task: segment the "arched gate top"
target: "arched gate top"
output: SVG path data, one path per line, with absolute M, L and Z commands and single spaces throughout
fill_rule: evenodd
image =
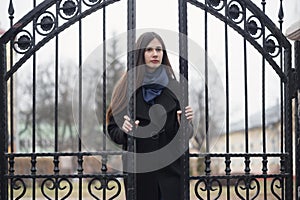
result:
M 104 7 L 121 0 L 81 0 L 89 8 L 81 12 L 80 1 L 76 0 L 61 1 L 51 0 L 45 0 L 16 23 L 0 38 L 0 44 L 5 44 L 12 40 L 15 51 L 23 55 L 6 74 L 5 79 L 8 80 L 11 75 L 15 72 L 30 58 L 32 54 L 38 50 L 54 37 L 81 19 Z M 282 33 L 280 29 L 271 21 L 269 17 L 252 2 L 248 0 L 214 1 L 208 0 L 206 4 L 196 0 L 187 0 L 186 2 L 190 3 L 208 12 L 230 26 L 254 46 L 265 58 L 285 83 L 287 77 L 282 70 L 273 59 L 280 54 L 282 48 L 286 51 L 290 52 L 291 44 Z M 35 31 L 40 35 L 45 37 L 33 44 L 34 39 L 29 31 L 24 29 L 30 22 L 34 22 Z M 55 4 L 57 8 L 54 14 L 47 10 Z M 58 25 L 58 16 L 67 21 Z M 262 38 L 264 34 L 263 43 L 259 44 L 258 39 Z M 245 16 L 248 11 L 250 16 Z M 266 35 L 268 30 L 268 35 Z
M 274 59 L 281 54 L 282 48 L 288 53 L 287 56 L 290 57 L 291 44 L 283 34 L 281 30 L 273 23 L 271 19 L 250 0 L 244 0 L 218 1 L 207 0 L 207 4 L 201 2 L 197 0 L 186 0 L 191 4 L 203 10 L 205 10 L 209 13 L 225 23 L 226 23 L 233 29 L 241 35 L 258 50 L 269 63 L 284 82 L 288 81 L 287 80 L 287 75 L 283 71 L 278 65 Z M 260 38 L 263 42 L 259 43 Z M 245 16 L 249 13 L 249 16 Z M 289 57 L 288 60 L 292 60 Z
M 13 47 L 15 51 L 24 55 L 11 68 L 5 75 L 5 79 L 8 80 L 31 56 L 54 37 L 75 23 L 100 9 L 105 7 L 120 0 L 81 0 L 89 8 L 81 12 L 81 6 L 78 0 L 70 1 L 72 0 L 60 1 L 56 6 L 56 13 L 53 13 L 47 10 L 55 5 L 59 1 L 53 0 L 45 0 L 16 23 L 0 38 L 0 44 L 6 44 L 10 41 L 14 42 L 13 43 Z M 35 30 L 39 35 L 44 36 L 41 40 L 34 44 L 35 39 L 30 32 L 24 29 L 30 22 L 33 22 Z M 58 17 L 59 17 L 67 21 L 59 25 L 58 23 Z

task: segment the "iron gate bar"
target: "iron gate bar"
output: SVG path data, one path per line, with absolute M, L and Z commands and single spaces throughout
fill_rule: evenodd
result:
M 7 172 L 7 160 L 5 156 L 5 152 L 7 151 L 7 136 L 6 138 L 7 128 L 8 128 L 6 123 L 7 119 L 7 106 L 6 108 L 7 102 L 7 85 L 5 80 L 4 77 L 6 69 L 6 45 L 1 43 L 0 44 L 0 96 L 0 111 L 1 115 L 0 120 L 0 161 L 1 165 L 0 172 L 0 196 L 2 200 L 7 199 L 8 189 L 7 181 L 5 177 L 5 176 Z
M 179 61 L 180 83 L 181 91 L 183 91 L 180 97 L 182 104 L 184 110 L 188 104 L 188 50 L 188 46 L 187 35 L 188 37 L 187 28 L 187 0 L 178 0 L 178 5 L 179 27 Z M 189 174 L 189 141 L 187 135 L 187 121 L 184 117 L 181 125 L 183 131 L 181 135 L 182 146 L 184 154 L 181 159 L 183 167 L 183 172 L 181 175 L 181 179 L 182 185 L 180 194 L 182 195 L 181 199 L 188 200 L 190 199 Z
M 36 118 L 36 53 L 34 53 L 32 57 L 33 61 L 32 68 L 32 152 L 35 153 L 36 151 L 36 122 L 35 124 Z M 36 156 L 32 155 L 31 158 L 31 170 L 30 170 L 32 175 L 35 175 L 37 171 L 36 164 L 37 163 Z M 33 200 L 35 199 L 36 193 L 36 180 L 33 176 L 32 181 L 32 192 Z M 35 23 L 32 24 L 33 45 L 35 45 L 36 41 L 35 40 L 36 35 L 35 30 Z M 36 0 L 34 0 L 33 3 L 33 11 L 36 6 Z
M 228 26 L 227 21 L 224 22 L 225 40 L 225 91 L 226 99 L 225 122 L 225 128 L 226 140 L 225 138 L 226 144 L 226 154 L 228 154 L 230 153 L 230 139 L 229 135 L 230 131 L 229 129 L 230 123 L 229 121 L 230 117 L 230 106 L 229 101 L 230 103 L 229 92 L 229 63 L 228 54 L 229 56 L 228 49 Z M 227 155 L 225 157 L 225 172 L 228 177 L 231 173 L 231 166 L 230 168 L 231 162 L 230 157 Z M 226 181 L 227 187 L 227 199 L 230 199 L 231 192 L 230 187 L 230 179 L 227 179 L 227 183 Z M 228 12 L 228 8 L 226 5 L 225 10 L 225 16 L 227 19 Z M 227 0 L 225 0 L 224 3 L 227 4 Z
M 107 86 L 106 81 L 107 74 L 106 71 L 106 61 L 107 63 L 106 54 L 106 8 L 105 6 L 102 10 L 103 13 L 102 14 L 103 31 L 102 40 L 103 47 L 102 49 L 103 53 L 102 55 L 103 59 L 102 66 L 103 73 L 102 74 L 102 80 L 103 88 L 102 92 L 103 92 L 102 96 L 103 108 L 102 106 L 103 113 L 102 118 L 103 116 L 103 122 L 102 120 L 103 128 L 103 133 L 102 142 L 103 146 L 102 150 L 104 151 L 108 150 L 106 148 L 106 136 L 107 132 L 106 128 L 106 111 L 107 113 L 106 104 L 106 94 L 107 96 L 106 89 Z M 107 162 L 108 160 L 107 155 L 103 155 L 101 161 L 102 162 L 101 171 L 103 174 L 107 174 Z M 103 199 L 106 199 L 106 190 L 104 190 L 103 193 Z
M 127 82 L 128 83 L 127 90 L 128 90 L 127 97 L 129 103 L 127 109 L 128 116 L 130 117 L 131 121 L 135 121 L 136 117 L 136 112 L 135 108 L 136 96 L 135 92 L 136 84 L 136 78 L 135 53 L 136 27 L 136 0 L 127 0 L 127 75 L 128 73 Z M 135 154 L 136 150 L 135 130 L 133 129 L 129 135 L 128 133 L 127 142 L 127 150 L 130 154 L 126 156 L 127 162 L 127 166 L 128 174 L 127 181 L 128 185 L 127 192 L 126 196 L 128 200 L 136 200 L 137 196 L 136 191 L 136 173 L 135 175 L 136 169 L 136 156 Z M 133 98 L 132 96 L 133 93 Z
M 281 126 L 280 134 L 281 142 L 281 153 L 284 153 L 284 89 L 284 85 L 282 81 L 280 84 L 280 108 Z M 280 7 L 278 15 L 279 21 L 280 31 L 282 31 L 282 27 L 284 14 L 283 11 L 282 0 L 280 0 Z M 280 48 L 280 66 L 282 70 L 283 68 L 283 56 L 282 48 Z M 282 191 L 281 198 L 284 199 L 285 195 L 285 193 L 283 189 Z M 283 181 L 282 179 L 281 184 L 284 185 L 284 180 Z M 281 172 L 283 173 L 285 169 L 281 169 L 283 170 Z M 285 160 L 287 158 L 286 156 Z
M 91 14 L 104 7 L 112 4 L 121 0 L 107 0 L 102 3 L 101 3 L 94 6 L 87 10 L 86 10 L 79 15 L 73 17 L 67 21 L 67 22 L 60 26 L 58 26 L 50 33 L 46 36 L 34 46 L 25 53 L 24 56 L 19 59 L 10 70 L 6 72 L 5 76 L 5 80 L 7 80 L 30 58 L 33 53 L 37 51 L 57 35 L 75 23 Z M 0 43 L 7 43 L 7 38 L 9 37 L 16 36 L 29 22 L 33 20 L 35 15 L 34 16 L 31 12 L 33 12 L 37 15 L 41 13 L 35 10 L 37 9 L 33 9 L 30 13 L 25 16 L 18 22 L 14 25 L 12 30 L 7 31 L 0 39 Z M 51 6 L 57 1 L 53 0 L 45 0 L 47 1 L 51 1 L 51 4 L 45 4 L 45 6 Z M 43 7 L 42 10 L 46 10 L 50 7 Z M 31 20 L 27 19 L 29 16 Z M 23 23 L 24 20 L 27 23 Z M 13 28 L 16 27 L 18 28 Z
M 79 79 L 78 86 L 79 90 L 78 97 L 78 109 L 79 107 L 78 114 L 78 121 L 79 125 L 78 130 L 78 152 L 82 152 L 82 99 L 83 101 L 82 92 L 82 43 L 82 19 L 81 17 L 78 21 L 78 38 L 79 36 L 78 46 L 79 50 L 78 55 L 78 69 Z M 77 170 L 78 174 L 83 174 L 83 157 L 79 155 L 77 157 L 77 165 L 78 163 Z M 79 200 L 82 200 L 83 181 L 81 177 L 79 177 L 79 183 L 78 187 L 79 193 Z M 82 13 L 81 3 L 80 1 L 78 4 L 78 11 L 80 17 Z M 59 12 L 56 12 L 56 23 L 58 23 L 58 15 Z M 59 8 L 59 4 L 57 1 L 57 11 Z M 58 24 L 57 25 L 56 27 L 58 27 Z
M 285 195 L 287 200 L 289 196 L 293 194 L 293 158 L 292 129 L 292 97 L 290 92 L 291 86 L 290 77 L 288 77 L 288 80 L 284 87 L 285 93 L 285 100 L 284 104 L 285 112 L 284 118 L 285 117 L 284 127 L 285 133 L 285 151 L 289 154 L 287 159 L 285 163 L 287 173 L 291 175 L 287 177 L 286 183 L 285 181 L 286 194 Z M 284 50 L 285 60 L 284 66 L 284 70 L 287 76 L 290 76 L 291 68 L 291 48 Z

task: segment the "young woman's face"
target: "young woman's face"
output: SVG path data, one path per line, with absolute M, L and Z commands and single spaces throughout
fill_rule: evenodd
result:
M 147 46 L 144 53 L 145 63 L 147 65 L 147 69 L 149 72 L 153 72 L 154 71 L 161 65 L 163 56 L 163 50 L 162 45 L 158 39 L 154 38 Z

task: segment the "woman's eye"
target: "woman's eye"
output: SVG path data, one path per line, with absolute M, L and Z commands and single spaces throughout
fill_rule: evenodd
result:
M 153 48 L 146 48 L 146 51 L 149 52 L 153 51 Z
M 156 48 L 157 53 L 158 52 L 161 52 L 163 50 L 160 48 Z

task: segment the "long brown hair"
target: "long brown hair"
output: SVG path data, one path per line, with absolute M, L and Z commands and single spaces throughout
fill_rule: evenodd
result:
M 136 73 L 136 80 L 135 84 L 138 88 L 142 84 L 144 76 L 145 70 L 145 61 L 144 56 L 145 50 L 148 44 L 154 39 L 158 39 L 162 46 L 163 50 L 162 66 L 166 68 L 167 73 L 170 79 L 176 79 L 175 75 L 169 60 L 165 45 L 161 37 L 157 33 L 153 32 L 145 32 L 140 36 L 136 42 L 135 47 L 135 57 L 136 61 L 135 64 L 136 70 L 134 70 Z M 112 115 L 120 112 L 125 109 L 128 104 L 128 100 L 127 96 L 128 88 L 127 80 L 128 76 L 128 71 L 126 71 L 116 85 L 113 91 L 112 96 L 111 102 L 109 106 L 107 111 L 106 118 L 107 122 L 109 122 Z

